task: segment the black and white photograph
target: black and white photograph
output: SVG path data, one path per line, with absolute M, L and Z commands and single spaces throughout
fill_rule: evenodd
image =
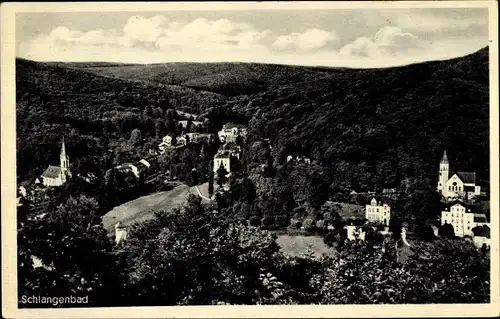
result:
M 10 8 L 11 37 L 10 78 L 2 78 L 2 234 L 11 236 L 2 245 L 5 272 L 7 251 L 12 317 L 68 309 L 64 317 L 85 317 L 80 310 L 110 310 L 110 317 L 143 317 L 142 309 L 182 306 L 205 306 L 214 317 L 225 317 L 222 309 L 238 310 L 237 306 L 280 306 L 284 314 L 294 306 L 310 306 L 299 313 L 304 318 L 318 306 L 358 305 L 464 305 L 466 311 L 486 311 L 487 315 L 500 314 L 498 304 L 498 103 L 497 2 L 488 1 L 421 3 L 328 2 L 284 2 L 140 4 L 80 4 L 81 10 L 68 4 L 14 8 L 2 5 L 3 14 Z M 406 315 L 438 316 L 438 307 L 433 312 L 411 312 Z M 335 307 L 321 316 L 339 317 Z M 5 91 L 12 95 L 9 103 L 3 100 Z M 158 310 L 162 318 L 171 312 Z M 208 316 L 195 311 L 191 316 Z

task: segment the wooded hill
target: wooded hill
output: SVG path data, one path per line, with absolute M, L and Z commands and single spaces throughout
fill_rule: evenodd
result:
M 159 137 L 153 132 L 144 132 L 163 117 L 161 110 L 144 116 L 147 107 L 162 108 L 158 100 L 169 99 L 169 107 L 199 114 L 217 106 L 246 116 L 251 135 L 270 139 L 276 162 L 280 163 L 289 154 L 305 155 L 329 168 L 337 184 L 346 188 L 365 189 L 396 185 L 406 177 L 437 178 L 437 166 L 444 150 L 448 152 L 452 170 L 476 171 L 480 179 L 488 180 L 489 174 L 489 80 L 488 47 L 476 53 L 452 60 L 422 63 L 401 67 L 377 69 L 322 68 L 242 63 L 181 63 L 142 65 L 95 63 L 42 63 L 16 59 L 18 150 L 18 174 L 22 177 L 34 174 L 34 166 L 44 167 L 50 162 L 57 162 L 60 136 L 71 131 L 86 139 L 77 147 L 68 146 L 72 160 L 92 154 L 99 156 L 106 148 L 108 142 L 128 137 L 134 128 L 139 128 L 151 141 Z

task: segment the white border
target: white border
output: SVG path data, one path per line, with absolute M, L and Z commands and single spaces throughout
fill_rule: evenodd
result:
M 1 127 L 1 170 L 2 222 L 2 301 L 3 315 L 7 318 L 65 318 L 69 317 L 88 318 L 143 318 L 158 317 L 207 318 L 266 317 L 270 318 L 343 317 L 358 317 L 362 318 L 383 317 L 428 317 L 495 316 L 500 314 L 499 305 L 499 231 L 499 175 L 498 56 L 498 10 L 496 1 L 413 1 L 411 2 L 236 2 L 229 3 L 215 2 L 161 3 L 42 3 L 2 3 L 1 8 Z M 15 202 L 16 177 L 15 170 L 15 45 L 15 12 L 135 11 L 189 10 L 193 11 L 216 10 L 303 10 L 320 9 L 409 8 L 443 8 L 478 7 L 489 8 L 490 66 L 490 153 L 491 221 L 492 227 L 491 274 L 491 303 L 482 305 L 383 305 L 302 306 L 195 306 L 107 308 L 56 309 L 17 309 L 17 282 Z

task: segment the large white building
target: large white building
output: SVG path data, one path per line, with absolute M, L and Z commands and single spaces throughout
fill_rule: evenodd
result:
M 484 225 L 489 227 L 489 224 L 487 220 L 486 215 L 476 213 L 474 206 L 467 205 L 460 201 L 454 201 L 446 206 L 441 213 L 441 224 L 451 224 L 454 230 L 455 236 L 461 237 L 466 236 L 472 236 L 472 229 L 478 226 L 482 226 Z
M 470 199 L 480 194 L 481 189 L 479 185 L 476 185 L 475 178 L 475 172 L 460 172 L 450 173 L 449 162 L 445 151 L 440 163 L 439 174 L 439 179 L 437 187 L 437 191 L 445 198 L 450 200 L 455 199 Z
M 245 127 L 241 125 L 237 125 L 230 123 L 226 123 L 218 133 L 218 136 L 221 142 L 226 143 L 231 142 L 235 142 L 237 137 L 240 136 L 245 137 L 247 132 Z
M 380 198 L 373 197 L 370 202 L 370 203 L 366 205 L 366 209 L 365 216 L 368 221 L 379 223 L 386 225 L 389 225 L 390 219 L 391 209 L 390 204 L 386 201 Z
M 64 140 L 63 136 L 60 157 L 60 166 L 54 166 L 50 165 L 44 172 L 41 176 L 43 180 L 43 185 L 47 187 L 60 186 L 66 183 L 67 179 L 73 177 L 69 167 L 69 158 L 66 153 Z
M 213 163 L 213 172 L 215 173 L 222 167 L 229 173 L 231 173 L 231 161 L 233 157 L 230 151 L 220 151 L 214 156 Z

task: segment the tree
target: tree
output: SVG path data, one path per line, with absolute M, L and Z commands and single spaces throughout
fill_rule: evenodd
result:
M 142 143 L 142 134 L 140 130 L 136 128 L 131 133 L 130 137 L 129 142 L 131 146 L 136 146 Z
M 167 134 L 176 135 L 177 133 L 177 113 L 174 109 L 168 108 L 165 115 L 165 120 L 166 132 Z
M 18 233 L 19 279 L 19 298 L 23 295 L 52 296 L 88 296 L 89 302 L 93 306 L 117 304 L 119 297 L 114 292 L 118 287 L 119 278 L 111 252 L 111 243 L 97 213 L 97 201 L 84 196 L 78 198 L 70 197 L 65 204 L 50 208 L 44 218 L 28 221 L 23 224 Z M 37 267 L 32 261 L 32 256 L 38 258 L 43 266 Z
M 451 238 L 455 237 L 454 229 L 453 225 L 446 223 L 442 225 L 441 226 L 439 230 L 439 235 L 443 237 Z
M 227 175 L 228 173 L 226 169 L 222 166 L 216 171 L 217 177 L 217 184 L 218 184 L 220 188 L 228 181 Z

